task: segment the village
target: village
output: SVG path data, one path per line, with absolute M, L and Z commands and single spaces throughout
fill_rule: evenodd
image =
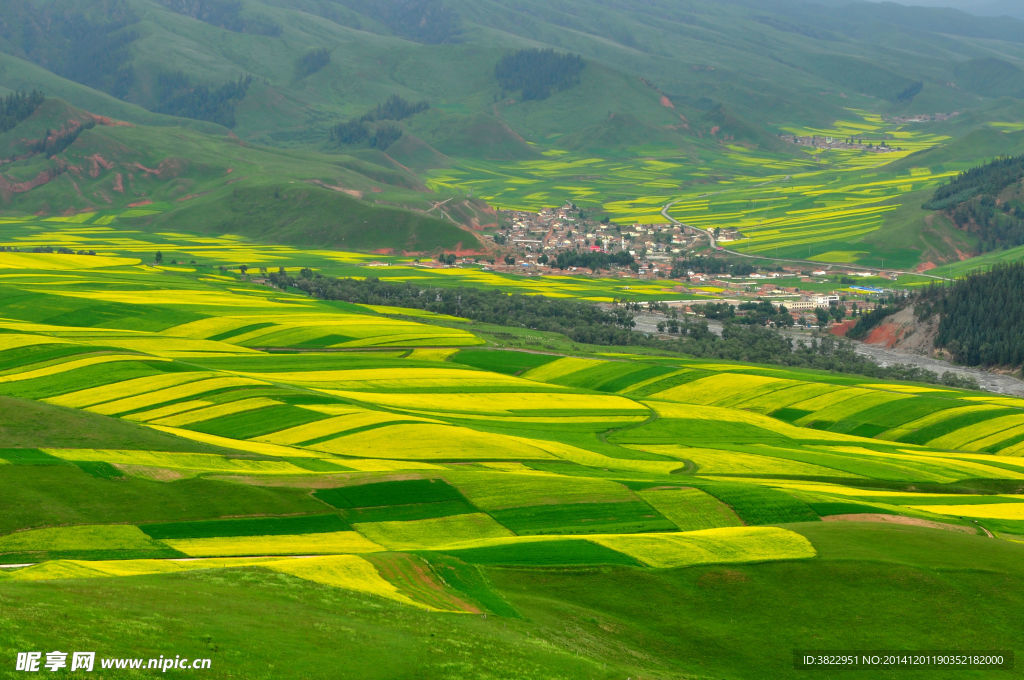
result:
M 668 315 L 704 313 L 703 305 L 709 302 L 734 306 L 741 319 L 753 302 L 768 301 L 798 326 L 840 325 L 873 308 L 896 293 L 890 288 L 877 286 L 879 278 L 894 282 L 899 276 L 894 272 L 854 271 L 845 266 L 774 263 L 769 261 L 735 262 L 708 251 L 706 234 L 674 224 L 636 224 L 625 226 L 603 219 L 599 221 L 588 218 L 585 211 L 568 202 L 558 208 L 547 208 L 535 213 L 516 210 L 500 211 L 504 225 L 495 233 L 486 236 L 504 256 L 486 260 L 485 270 L 524 276 L 590 275 L 611 278 L 672 281 L 672 293 L 697 297 L 700 301 L 672 299 L 649 305 L 651 310 Z M 715 229 L 716 242 L 726 242 L 744 238 L 737 229 Z M 455 266 L 457 257 L 443 253 L 436 262 L 424 266 Z M 464 257 L 461 264 L 479 263 L 479 258 Z M 790 325 L 777 316 L 768 325 Z

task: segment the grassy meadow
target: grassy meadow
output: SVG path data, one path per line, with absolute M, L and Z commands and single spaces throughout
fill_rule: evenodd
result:
M 99 214 L 72 219 L 7 221 L 3 245 L 64 247 L 96 255 L 0 251 L 0 535 L 0 657 L 48 644 L 96 647 L 108 655 L 159 655 L 170 638 L 177 653 L 213 658 L 211 677 L 396 677 L 406 656 L 416 659 L 423 677 L 756 677 L 753 668 L 790 678 L 792 648 L 806 646 L 810 629 L 818 646 L 940 647 L 966 629 L 971 648 L 1010 648 L 1024 641 L 1008 615 L 1024 578 L 1024 400 L 907 383 L 883 383 L 853 376 L 612 351 L 542 349 L 523 335 L 514 349 L 465 320 L 385 307 L 320 302 L 237 276 L 237 268 L 316 266 L 332 273 L 370 275 L 373 256 L 255 245 L 242 240 L 117 231 Z M 592 299 L 623 294 L 611 281 L 512 279 L 470 270 L 422 270 L 397 257 L 382 272 L 535 291 Z M 318 666 L 322 647 L 342 639 L 353 654 L 344 669 Z M 656 283 L 642 283 L 631 294 L 661 294 Z M 893 618 L 932 621 L 926 628 L 893 623 Z

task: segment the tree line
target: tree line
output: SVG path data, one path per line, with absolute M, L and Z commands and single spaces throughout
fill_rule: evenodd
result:
M 34 90 L 30 92 L 17 91 L 0 99 L 0 132 L 5 132 L 12 129 L 35 112 L 46 98 L 40 90 Z
M 457 316 L 484 323 L 560 333 L 577 342 L 597 345 L 644 346 L 693 356 L 827 370 L 891 379 L 900 379 L 974 387 L 975 383 L 951 374 L 939 375 L 918 367 L 901 365 L 884 367 L 856 354 L 851 343 L 831 336 L 796 343 L 771 329 L 726 321 L 721 337 L 709 331 L 706 321 L 676 320 L 677 336 L 667 339 L 634 331 L 635 320 L 628 306 L 616 306 L 606 310 L 594 304 L 574 300 L 505 293 L 498 290 L 463 287 L 433 287 L 410 283 L 383 282 L 373 276 L 363 280 L 327 277 L 306 268 L 295 278 L 282 269 L 268 275 L 270 283 L 282 289 L 296 289 L 319 299 L 410 308 Z
M 390 283 L 371 277 L 364 280 L 326 277 L 304 268 L 296 278 L 279 271 L 269 275 L 270 282 L 281 288 L 295 288 L 319 299 L 338 300 L 361 304 L 376 304 L 410 308 L 463 317 L 481 322 L 505 326 L 516 326 L 534 330 L 561 333 L 577 341 L 598 344 L 629 344 L 630 330 L 635 323 L 632 316 L 622 309 L 607 311 L 595 305 L 577 301 L 516 294 L 509 295 L 494 289 L 424 287 L 410 283 Z
M 523 100 L 542 100 L 549 97 L 555 92 L 567 89 L 579 83 L 584 64 L 582 57 L 578 55 L 561 53 L 549 49 L 526 49 L 507 54 L 500 59 L 495 68 L 495 76 L 504 93 L 520 92 Z

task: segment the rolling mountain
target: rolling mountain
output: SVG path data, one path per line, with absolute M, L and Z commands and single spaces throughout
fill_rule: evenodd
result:
M 29 98 L 19 108 L 18 97 L 8 96 L 4 109 L 21 110 L 21 115 L 10 117 L 0 133 L 0 202 L 8 210 L 41 214 L 68 214 L 136 208 L 140 223 L 204 232 L 247 234 L 276 242 L 343 249 L 421 252 L 441 248 L 472 250 L 480 246 L 472 232 L 427 213 L 428 193 L 415 176 L 393 163 L 376 164 L 349 156 L 260 148 L 221 131 L 208 133 L 186 127 L 138 125 L 83 111 L 57 99 Z
M 190 0 L 11 0 L 0 18 L 0 92 L 40 89 L 92 114 L 132 123 L 136 128 L 100 126 L 85 136 L 136 135 L 128 145 L 158 163 L 166 135 L 136 133 L 172 129 L 191 140 L 177 153 L 199 168 L 210 150 L 227 144 L 230 153 L 280 155 L 281 166 L 326 169 L 286 171 L 283 176 L 344 188 L 331 201 L 367 200 L 399 209 L 423 210 L 446 199 L 467 200 L 476 181 L 515 173 L 509 165 L 537 162 L 552 154 L 569 154 L 575 159 L 661 157 L 697 168 L 712 179 L 737 174 L 733 147 L 759 151 L 783 162 L 810 160 L 806 149 L 780 142 L 779 135 L 795 127 L 821 129 L 866 111 L 891 119 L 960 114 L 933 128 L 953 142 L 986 127 L 997 109 L 1001 120 L 1016 120 L 1024 104 L 1024 21 L 970 15 L 954 9 L 826 0 L 711 1 L 625 0 L 482 0 Z M 16 201 L 32 212 L 94 208 L 65 178 Z M 456 246 L 455 233 L 431 244 L 408 238 L 359 241 L 361 247 L 425 249 Z M 454 188 L 431 195 L 429 177 L 457 166 L 464 177 Z M 477 204 L 444 213 L 462 225 L 486 222 Z M 165 200 L 206 191 L 167 187 L 149 190 L 144 200 Z M 636 197 L 619 194 L 594 196 L 593 204 Z M 243 215 L 217 221 L 218 228 L 249 221 Z M 979 152 L 955 161 L 962 165 L 989 159 Z M 559 176 L 560 185 L 575 184 L 578 175 Z M 323 229 L 299 228 L 311 239 Z M 14 184 L 35 178 L 15 174 Z M 111 205 L 120 200 L 108 186 Z

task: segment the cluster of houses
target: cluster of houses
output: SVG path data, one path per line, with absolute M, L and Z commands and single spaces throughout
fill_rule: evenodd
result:
M 629 253 L 639 266 L 639 272 L 625 267 L 615 267 L 621 275 L 647 277 L 667 276 L 673 259 L 695 247 L 703 236 L 689 232 L 674 224 L 636 224 L 625 226 L 589 219 L 584 212 L 570 203 L 558 208 L 548 208 L 535 213 L 523 211 L 501 211 L 507 225 L 498 233 L 489 237 L 511 254 L 515 261 L 513 267 L 519 270 L 532 269 L 545 274 L 559 254 L 565 252 L 587 252 L 613 254 L 621 252 Z M 721 240 L 735 240 L 740 234 L 735 230 L 721 230 Z

